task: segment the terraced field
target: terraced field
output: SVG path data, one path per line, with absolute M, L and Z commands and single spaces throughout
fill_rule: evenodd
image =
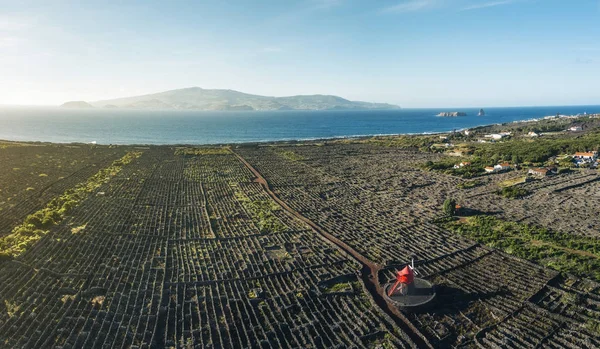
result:
M 56 197 L 77 190 L 86 194 L 54 223 L 44 227 L 36 241 L 21 248 L 25 252 L 0 259 L 0 347 L 13 348 L 290 348 L 495 347 L 600 347 L 600 284 L 558 272 L 480 244 L 436 225 L 443 199 L 452 195 L 471 207 L 542 224 L 557 224 L 531 214 L 548 209 L 558 200 L 584 206 L 597 198 L 596 173 L 576 173 L 523 184 L 539 197 L 557 192 L 561 198 L 533 204 L 500 198 L 492 189 L 509 174 L 484 178 L 481 186 L 465 190 L 457 188 L 463 179 L 420 169 L 420 164 L 443 156 L 374 145 L 333 143 L 323 144 L 241 146 L 228 148 L 123 147 L 63 146 L 7 143 L 0 151 L 0 189 L 0 240 L 0 244 L 17 243 L 13 228 L 32 220 L 28 216 L 45 207 Z M 421 276 L 436 284 L 437 298 L 430 305 L 407 313 L 384 301 L 381 287 L 412 257 Z M 581 211 L 572 215 L 554 216 L 565 228 L 592 211 Z M 590 219 L 589 226 L 572 230 L 578 234 L 594 235 L 595 221 Z M 37 164 L 18 177 L 16 169 L 33 162 Z

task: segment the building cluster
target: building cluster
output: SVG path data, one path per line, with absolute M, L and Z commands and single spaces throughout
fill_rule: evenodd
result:
M 577 167 L 590 165 L 589 166 L 594 168 L 598 166 L 598 152 L 596 151 L 592 151 L 590 152 L 576 152 L 573 156 L 573 160 Z
M 509 163 L 503 163 L 492 166 L 488 166 L 484 168 L 485 172 L 488 173 L 497 173 L 506 171 L 510 170 L 511 166 Z

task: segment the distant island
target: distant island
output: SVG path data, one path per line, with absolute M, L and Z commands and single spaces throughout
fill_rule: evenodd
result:
M 91 107 L 121 109 L 168 109 L 191 110 L 238 110 L 250 111 L 255 110 L 259 111 L 278 110 L 379 110 L 400 109 L 400 106 L 384 103 L 373 103 L 357 101 L 351 101 L 334 95 L 301 95 L 285 97 L 272 97 L 248 94 L 232 90 L 216 89 L 203 89 L 199 87 L 191 87 L 152 94 L 92 102 L 88 103 L 81 101 L 63 103 L 62 107 L 69 108 L 87 108 Z
M 436 116 L 445 117 L 454 117 L 463 116 L 467 116 L 467 114 L 463 112 L 441 112 Z
M 92 108 L 94 107 L 90 104 L 84 101 L 69 101 L 71 102 L 67 102 L 61 105 L 61 107 L 66 108 Z

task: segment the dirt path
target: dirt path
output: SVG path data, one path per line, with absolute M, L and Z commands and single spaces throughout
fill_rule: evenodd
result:
M 267 194 L 289 214 L 309 225 L 314 231 L 322 236 L 342 250 L 358 262 L 363 265 L 361 272 L 361 278 L 367 290 L 377 305 L 421 348 L 434 348 L 426 338 L 406 317 L 398 308 L 387 302 L 384 296 L 384 291 L 378 279 L 379 273 L 382 267 L 368 259 L 344 242 L 336 237 L 325 231 L 321 227 L 292 208 L 272 191 L 268 182 L 257 170 L 240 155 L 231 150 L 231 151 L 256 177 L 255 181 L 261 185 Z

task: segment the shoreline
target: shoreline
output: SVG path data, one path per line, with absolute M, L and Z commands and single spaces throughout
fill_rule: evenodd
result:
M 535 118 L 511 121 L 502 123 L 492 123 L 441 131 L 428 131 L 417 133 L 361 134 L 343 136 L 321 137 L 295 138 L 287 138 L 268 140 L 249 141 L 214 143 L 99 143 L 95 141 L 87 142 L 58 142 L 31 140 L 20 140 L 0 139 L 0 142 L 13 143 L 32 143 L 45 144 L 68 145 L 89 145 L 112 146 L 142 146 L 146 147 L 151 146 L 230 146 L 241 146 L 276 144 L 311 142 L 321 142 L 341 140 L 358 140 L 377 137 L 391 137 L 408 136 L 412 137 L 447 134 L 454 132 L 461 132 L 468 130 L 496 126 L 524 123 L 532 123 L 547 120 L 574 119 L 589 117 L 595 117 L 600 118 L 600 114 L 589 114 L 585 115 L 579 114 L 577 115 L 566 115 L 535 117 Z

